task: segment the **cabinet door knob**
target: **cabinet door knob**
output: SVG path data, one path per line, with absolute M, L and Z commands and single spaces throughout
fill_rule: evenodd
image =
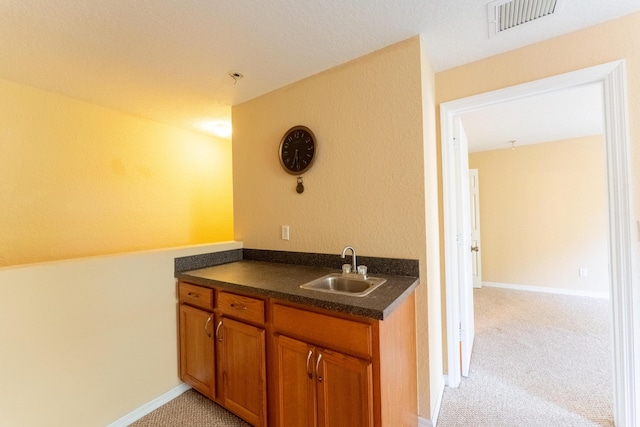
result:
M 208 326 L 212 319 L 212 315 L 210 315 L 207 319 L 207 320 L 204 327 L 205 333 L 209 338 L 211 338 L 211 334 L 209 332 Z
M 310 360 L 313 353 L 313 350 L 309 350 L 309 351 L 306 362 L 306 368 L 309 379 L 312 379 L 313 375 L 313 374 L 310 368 Z
M 322 382 L 323 380 L 322 376 L 320 376 L 318 370 L 320 362 L 322 358 L 322 354 L 320 353 L 319 352 L 318 357 L 316 363 L 315 369 L 316 375 L 318 382 Z
M 216 330 L 215 334 L 218 340 L 218 341 L 222 342 L 222 337 L 220 334 L 220 329 L 223 323 L 222 320 L 220 320 L 216 328 Z

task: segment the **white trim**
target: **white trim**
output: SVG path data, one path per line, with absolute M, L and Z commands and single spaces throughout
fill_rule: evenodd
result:
M 611 265 L 610 274 L 613 311 L 614 361 L 615 378 L 614 409 L 614 424 L 619 427 L 636 426 L 640 425 L 640 418 L 636 408 L 637 397 L 635 366 L 635 341 L 640 342 L 639 331 L 634 331 L 633 314 L 634 310 L 631 237 L 631 225 L 629 183 L 629 141 L 627 100 L 626 63 L 622 61 L 603 79 L 603 95 L 605 118 L 605 135 L 607 155 L 609 206 L 610 260 Z
M 432 419 L 433 420 L 429 421 L 430 425 L 434 427 L 437 425 L 439 414 L 441 407 L 444 392 L 445 384 L 445 379 L 443 376 L 441 383 L 440 382 L 440 387 L 435 404 L 435 406 L 432 415 L 431 414 Z
M 430 421 L 422 417 L 418 417 L 418 427 L 435 427 L 435 425 Z
M 182 382 L 181 384 L 133 411 L 108 425 L 105 427 L 125 427 L 129 425 L 162 406 L 185 392 L 192 387 Z
M 460 325 L 459 290 L 458 261 L 456 228 L 457 214 L 456 189 L 455 166 L 455 131 L 454 127 L 455 121 L 454 111 L 449 112 L 447 104 L 441 104 L 441 142 L 443 186 L 443 207 L 444 219 L 443 223 L 444 239 L 445 279 L 447 346 L 447 362 L 448 367 L 460 366 L 460 356 L 458 346 L 458 333 Z M 458 387 L 461 381 L 461 373 L 456 369 L 448 369 L 446 381 L 449 387 Z
M 625 60 L 620 60 L 527 83 L 440 104 L 443 187 L 445 279 L 447 320 L 447 336 L 448 366 L 459 366 L 459 356 L 456 318 L 459 324 L 457 265 L 451 265 L 456 259 L 452 254 L 450 234 L 454 217 L 449 216 L 451 211 L 455 211 L 455 190 L 451 185 L 453 171 L 450 167 L 449 141 L 453 138 L 453 120 L 464 113 L 509 101 L 584 85 L 599 84 L 603 86 L 603 97 L 609 202 L 610 272 L 614 344 L 614 376 L 615 380 L 614 413 L 616 427 L 630 427 L 640 425 L 635 405 L 637 397 L 634 361 L 636 342 L 640 343 L 640 329 L 634 329 L 633 313 L 634 309 L 630 223 L 631 219 L 630 204 L 629 141 Z M 447 376 L 449 386 L 457 387 L 461 380 L 459 372 L 452 368 Z
M 482 281 L 483 287 L 489 287 L 509 289 L 521 291 L 544 293 L 586 297 L 605 299 L 610 299 L 610 296 L 608 292 L 602 292 L 586 291 L 551 287 L 524 285 Z

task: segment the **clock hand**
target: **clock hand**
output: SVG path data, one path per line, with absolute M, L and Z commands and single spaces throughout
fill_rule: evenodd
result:
M 295 151 L 292 165 L 298 165 L 298 170 L 299 168 L 298 150 L 297 148 Z

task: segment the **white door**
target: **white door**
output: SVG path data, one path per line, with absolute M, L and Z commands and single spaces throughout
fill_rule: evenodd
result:
M 470 198 L 471 230 L 471 247 L 472 255 L 471 262 L 472 268 L 473 288 L 482 288 L 482 283 L 481 249 L 480 234 L 480 217 L 479 194 L 479 190 L 478 169 L 469 169 L 469 176 Z
M 457 182 L 457 219 L 457 238 L 458 266 L 460 313 L 460 331 L 459 329 L 461 360 L 461 376 L 468 376 L 473 344 L 475 335 L 474 323 L 473 288 L 471 245 L 471 219 L 468 153 L 468 141 L 460 119 L 456 119 L 454 135 L 455 139 L 455 158 Z
M 446 132 L 449 136 L 442 145 L 443 176 L 444 244 L 447 310 L 446 310 L 448 365 L 449 367 L 446 380 L 448 387 L 458 387 L 463 376 L 468 376 L 474 337 L 473 287 L 471 269 L 471 226 L 468 157 L 468 145 L 465 133 L 459 116 L 453 116 L 447 124 Z

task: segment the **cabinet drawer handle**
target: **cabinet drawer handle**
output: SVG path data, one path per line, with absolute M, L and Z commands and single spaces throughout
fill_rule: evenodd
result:
M 313 350 L 309 350 L 309 351 L 306 362 L 306 368 L 309 379 L 311 379 L 313 378 L 313 374 L 311 370 L 310 369 L 310 360 L 313 353 Z
M 318 382 L 322 382 L 323 380 L 322 376 L 319 375 L 318 370 L 319 366 L 322 356 L 323 355 L 319 353 L 318 356 L 316 363 L 315 369 L 316 375 Z
M 234 303 L 233 304 L 232 302 L 231 307 L 240 310 L 247 310 L 247 308 L 246 306 Z
M 190 291 L 187 295 L 192 298 L 196 298 L 196 299 L 200 297 L 200 295 L 196 293 L 191 292 Z
M 215 334 L 218 340 L 218 341 L 222 342 L 222 337 L 220 334 L 220 329 L 223 323 L 222 320 L 220 320 L 216 328 L 216 330 Z
M 212 319 L 212 315 L 210 315 L 207 320 L 204 327 L 206 335 L 210 338 L 211 338 L 211 334 L 209 333 L 208 326 Z

